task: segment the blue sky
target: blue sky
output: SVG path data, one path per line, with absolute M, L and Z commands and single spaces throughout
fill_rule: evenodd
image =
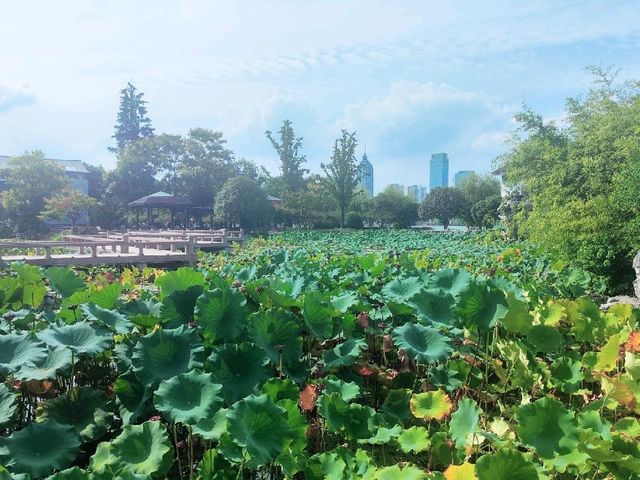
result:
M 342 127 L 357 131 L 361 155 L 364 145 L 375 168 L 375 191 L 390 183 L 427 184 L 430 153 L 445 151 L 450 155 L 450 177 L 458 170 L 489 171 L 492 159 L 505 150 L 504 135 L 515 127 L 511 117 L 525 102 L 549 119 L 561 119 L 565 98 L 587 91 L 591 80 L 584 67 L 590 64 L 621 66 L 623 78 L 640 78 L 640 9 L 637 1 L 460 1 L 456 2 L 349 0 L 300 1 L 113 0 L 106 2 L 84 0 L 51 2 L 23 0 L 4 3 L 0 17 L 0 154 L 16 154 L 38 147 L 51 157 L 80 159 L 112 168 L 116 158 L 108 152 L 117 109 L 119 90 L 130 80 L 145 93 L 156 132 L 185 133 L 194 126 L 223 131 L 231 149 L 277 173 L 277 159 L 263 132 L 277 129 L 284 118 L 291 119 L 298 134 L 302 136 L 310 170 L 319 172 L 319 163 L 328 160 L 333 142 Z

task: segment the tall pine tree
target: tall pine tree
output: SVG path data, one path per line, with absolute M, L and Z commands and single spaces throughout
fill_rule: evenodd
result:
M 147 114 L 146 102 L 144 99 L 144 93 L 138 91 L 134 85 L 128 82 L 126 87 L 121 90 L 120 103 L 114 135 L 112 136 L 116 141 L 117 147 L 109 147 L 109 151 L 116 152 L 120 152 L 131 143 L 139 139 L 152 137 L 154 130 L 151 125 L 151 121 Z

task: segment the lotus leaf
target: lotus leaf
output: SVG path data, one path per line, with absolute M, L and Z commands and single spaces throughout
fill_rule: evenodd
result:
M 300 335 L 300 326 L 297 320 L 293 314 L 284 310 L 273 310 L 262 311 L 252 315 L 249 330 L 249 334 L 254 343 L 263 349 L 270 361 L 276 365 L 280 365 L 281 361 L 284 366 L 296 365 L 302 355 L 302 338 Z
M 216 383 L 221 384 L 223 397 L 228 404 L 233 403 L 254 392 L 269 378 L 270 372 L 266 364 L 267 360 L 263 351 L 250 343 L 243 343 L 238 345 L 232 344 L 226 344 L 216 348 L 208 360 L 208 370 L 212 372 Z
M 518 423 L 517 432 L 522 442 L 533 447 L 542 458 L 550 458 L 556 453 L 567 453 L 577 445 L 577 425 L 573 414 L 568 411 L 559 401 L 548 397 L 544 397 L 532 403 L 520 406 L 516 411 L 516 418 Z
M 175 328 L 193 321 L 194 315 L 194 310 L 198 299 L 204 290 L 202 286 L 197 285 L 184 290 L 175 291 L 163 298 L 160 310 L 161 321 L 166 328 Z M 146 317 L 145 321 L 151 320 Z
M 63 297 L 68 297 L 78 291 L 86 288 L 84 281 L 77 276 L 72 270 L 62 267 L 53 267 L 45 269 L 44 274 L 49 280 L 51 288 Z
M 558 352 L 563 344 L 563 340 L 562 337 L 556 328 L 544 325 L 534 325 L 528 333 L 527 339 L 535 348 L 535 352 L 551 353 Z
M 326 378 L 324 382 L 324 393 L 329 394 L 335 392 L 339 393 L 343 400 L 348 402 L 356 398 L 360 395 L 360 388 L 357 383 L 353 382 L 346 382 L 342 380 L 331 378 Z
M 348 292 L 341 295 L 333 297 L 331 300 L 331 303 L 334 309 L 341 313 L 345 313 L 353 306 L 357 303 L 357 295 L 350 292 Z
M 564 393 L 568 394 L 572 394 L 577 392 L 580 386 L 580 382 L 584 379 L 584 375 L 581 370 L 582 368 L 582 363 L 578 360 L 574 360 L 568 357 L 561 357 L 556 359 L 551 366 L 551 382 Z
M 464 326 L 470 329 L 482 331 L 486 331 L 494 327 L 497 321 L 505 317 L 508 313 L 506 297 L 502 291 L 493 289 L 488 289 L 485 285 L 475 283 L 461 295 L 457 310 L 463 321 Z
M 48 421 L 41 423 L 31 423 L 21 430 L 15 431 L 8 437 L 0 439 L 0 461 L 15 473 L 25 473 L 35 477 L 41 477 L 50 473 L 55 470 L 63 469 L 73 462 L 78 452 L 80 445 L 80 441 L 73 427 L 66 425 L 62 425 L 54 421 Z
M 150 477 L 165 475 L 171 466 L 173 458 L 173 450 L 165 428 L 161 423 L 154 421 L 147 421 L 142 424 L 125 426 L 122 431 L 111 443 L 108 463 L 112 465 L 116 471 L 125 470 L 138 474 L 146 475 Z
M 82 305 L 82 310 L 89 320 L 95 321 L 111 330 L 121 334 L 128 334 L 134 325 L 122 314 L 117 311 L 104 308 L 99 306 L 94 303 Z
M 330 350 L 323 351 L 323 361 L 327 369 L 332 369 L 353 364 L 362 351 L 366 344 L 366 342 L 362 339 L 350 338 Z
M 15 414 L 16 408 L 16 402 L 19 396 L 14 392 L 5 384 L 0 384 L 0 427 L 10 422 L 13 418 Z
M 173 271 L 169 271 L 155 278 L 155 284 L 159 287 L 162 297 L 168 296 L 175 292 L 183 292 L 194 286 L 202 288 L 205 283 L 205 278 L 202 273 L 190 268 L 183 267 Z
M 415 324 L 409 322 L 400 327 L 395 329 L 393 333 L 393 338 L 396 345 L 400 348 L 407 352 L 410 357 L 418 362 L 425 363 L 433 363 L 444 360 L 449 357 L 452 350 L 449 343 L 449 338 L 440 333 L 436 328 Z
M 276 405 L 267 395 L 249 395 L 231 408 L 228 415 L 228 430 L 234 442 L 245 449 L 250 456 L 252 461 L 256 465 L 264 465 L 272 461 L 281 453 L 292 433 L 291 427 L 287 421 L 285 409 Z
M 44 344 L 35 335 L 29 334 L 8 334 L 4 335 L 0 335 L 0 373 L 5 376 L 11 373 L 15 373 L 21 368 L 25 366 L 33 366 L 38 362 L 43 361 L 47 355 L 47 350 Z
M 476 464 L 476 472 L 478 480 L 510 480 L 514 479 L 523 480 L 538 480 L 538 474 L 533 464 L 526 460 L 521 453 L 515 450 L 502 449 L 493 454 L 484 455 L 479 458 Z
M 476 432 L 481 412 L 475 401 L 465 398 L 459 402 L 457 410 L 451 415 L 451 419 L 449 425 L 449 432 L 457 447 L 461 448 L 465 446 L 467 436 Z
M 377 470 L 374 476 L 374 480 L 422 480 L 427 478 L 427 474 L 414 465 L 408 464 L 402 465 L 404 466 L 395 465 Z
M 309 292 L 305 294 L 303 305 L 303 316 L 305 323 L 312 335 L 316 338 L 323 340 L 330 338 L 333 332 L 333 320 L 331 315 L 331 311 L 324 298 L 319 292 Z
M 200 372 L 196 370 L 192 370 L 187 373 L 183 373 L 162 381 L 155 393 L 154 404 L 157 410 L 162 413 L 167 420 L 174 423 L 182 423 L 188 425 L 193 425 L 213 415 L 222 406 L 222 398 L 218 396 L 222 386 L 213 382 L 212 375 Z
M 95 355 L 109 349 L 113 339 L 112 334 L 107 330 L 101 327 L 97 327 L 86 321 L 82 321 L 74 324 L 61 326 L 60 327 L 54 326 L 42 331 L 38 334 L 39 338 L 52 348 L 67 348 L 77 355 L 80 354 Z
M 415 417 L 427 420 L 433 420 L 431 419 L 441 420 L 447 416 L 450 413 L 453 406 L 450 397 L 444 392 L 439 390 L 430 392 L 415 394 L 411 397 L 410 404 L 411 411 Z
M 424 285 L 423 281 L 418 277 L 413 277 L 405 278 L 399 277 L 386 284 L 382 289 L 382 293 L 385 298 L 400 303 L 406 303 L 413 297 L 420 292 Z
M 72 390 L 65 394 L 45 402 L 44 407 L 45 417 L 62 424 L 73 426 L 83 441 L 94 440 L 103 435 L 109 427 L 112 419 L 112 414 L 108 411 L 106 392 L 99 390 L 95 390 L 89 387 L 84 387 Z
M 139 338 L 133 352 L 132 361 L 133 369 L 141 380 L 148 384 L 152 384 L 196 368 L 203 368 L 204 347 L 200 338 L 195 330 L 184 326 L 181 326 L 175 329 L 159 330 Z
M 193 433 L 198 435 L 207 440 L 218 441 L 222 435 L 227 432 L 227 417 L 229 410 L 225 408 L 222 408 L 213 415 L 200 421 L 192 427 L 193 429 Z
M 509 292 L 507 295 L 507 302 L 508 310 L 501 323 L 508 332 L 517 333 L 525 335 L 531 330 L 533 322 L 533 315 L 529 312 L 528 303 L 525 301 L 517 299 L 513 293 Z
M 128 372 L 120 376 L 114 383 L 114 389 L 120 414 L 124 424 L 133 423 L 146 414 L 150 409 L 149 400 L 151 396 L 151 390 L 140 382 L 133 372 Z
M 25 363 L 16 374 L 16 377 L 22 380 L 41 380 L 54 379 L 59 375 L 61 371 L 67 370 L 71 367 L 72 361 L 72 354 L 68 349 L 60 348 L 55 349 L 49 349 L 45 358 L 36 360 L 34 363 Z
M 412 415 L 409 404 L 411 396 L 411 390 L 407 388 L 408 389 L 394 389 L 390 390 L 381 408 L 382 413 L 394 415 L 403 421 L 411 419 Z
M 266 394 L 275 402 L 286 399 L 297 401 L 299 399 L 300 389 L 291 379 L 271 378 L 262 387 L 262 393 Z
M 83 470 L 76 466 L 74 466 L 49 476 L 46 480 L 89 480 L 90 478 L 89 473 Z
M 429 283 L 430 287 L 440 289 L 450 294 L 455 297 L 458 297 L 461 293 L 470 288 L 472 281 L 472 277 L 466 270 L 458 269 L 441 269 L 432 275 L 429 279 Z
M 454 319 L 453 308 L 455 304 L 455 299 L 451 294 L 440 289 L 423 289 L 413 296 L 409 301 L 418 319 L 422 323 L 438 323 L 447 325 L 451 325 Z
M 194 318 L 205 340 L 211 344 L 234 341 L 243 333 L 247 326 L 247 319 L 246 300 L 242 294 L 228 287 L 219 288 L 205 292 L 197 299 Z
M 98 289 L 92 290 L 89 297 L 91 302 L 100 307 L 106 309 L 111 309 L 115 307 L 121 294 L 124 290 L 124 286 L 118 283 L 111 283 Z
M 444 471 L 444 475 L 446 480 L 477 480 L 475 472 L 475 465 L 470 463 L 466 462 L 460 465 L 451 465 Z

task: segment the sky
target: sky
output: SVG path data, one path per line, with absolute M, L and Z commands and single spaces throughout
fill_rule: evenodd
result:
M 428 162 L 432 153 L 448 152 L 451 179 L 457 170 L 490 171 L 493 158 L 506 151 L 505 136 L 516 127 L 512 116 L 526 104 L 548 119 L 562 120 L 566 98 L 586 93 L 593 77 L 584 69 L 587 65 L 619 66 L 622 78 L 640 78 L 640 11 L 637 0 L 585 1 L 493 1 L 261 0 L 182 0 L 36 1 L 3 2 L 0 14 L 0 155 L 13 155 L 38 148 L 51 158 L 78 159 L 110 169 L 117 160 L 106 148 L 111 145 L 120 91 L 130 80 L 144 93 L 156 133 L 187 133 L 190 128 L 201 127 L 223 132 L 235 154 L 264 166 L 276 176 L 279 163 L 264 131 L 277 130 L 284 119 L 290 119 L 303 144 L 310 171 L 320 173 L 320 163 L 329 161 L 333 144 L 343 128 L 357 133 L 359 158 L 365 150 L 375 169 L 375 192 L 392 183 L 428 185 Z

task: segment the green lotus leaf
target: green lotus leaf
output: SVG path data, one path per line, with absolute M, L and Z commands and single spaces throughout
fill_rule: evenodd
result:
M 430 323 L 434 322 L 447 325 L 451 325 L 454 319 L 453 308 L 455 304 L 455 299 L 451 294 L 440 289 L 422 289 L 408 301 L 413 309 L 418 320 L 422 323 Z
M 375 435 L 369 438 L 365 439 L 359 439 L 358 443 L 374 445 L 383 445 L 389 443 L 393 439 L 397 438 L 402 431 L 402 426 L 396 425 L 391 427 L 379 426 L 375 430 Z
M 245 449 L 250 456 L 253 464 L 257 466 L 267 464 L 272 461 L 281 453 L 292 433 L 291 427 L 285 417 L 286 413 L 285 409 L 276 405 L 268 396 L 263 394 L 259 396 L 250 395 L 235 404 L 228 413 L 228 430 L 234 442 Z
M 357 303 L 357 295 L 351 292 L 347 292 L 343 294 L 338 296 L 332 297 L 331 304 L 335 310 L 341 313 L 345 313 L 353 306 Z
M 324 391 L 325 394 L 330 394 L 334 392 L 339 393 L 343 400 L 348 402 L 356 398 L 360 395 L 360 388 L 357 383 L 353 382 L 346 382 L 342 380 L 329 377 L 325 379 L 324 384 L 325 388 Z
M 158 286 L 162 297 L 168 296 L 175 292 L 185 291 L 194 286 L 203 288 L 205 281 L 204 275 L 200 272 L 191 268 L 185 267 L 181 267 L 174 271 L 168 271 L 155 278 L 155 285 Z
M 428 281 L 429 287 L 440 289 L 450 294 L 454 297 L 457 297 L 471 286 L 472 282 L 472 277 L 466 270 L 458 269 L 442 269 L 431 275 Z
M 142 474 L 134 473 L 128 470 L 123 470 L 113 479 L 116 480 L 145 480 L 149 478 L 146 474 Z
M 191 287 L 184 291 L 175 291 L 163 298 L 160 310 L 160 317 L 165 328 L 175 328 L 193 321 L 195 308 L 197 300 L 203 292 L 203 286 L 196 285 Z
M 278 309 L 278 310 L 273 309 L 266 311 L 261 311 L 251 316 L 251 321 L 249 327 L 249 335 L 255 344 L 262 348 L 271 362 L 279 366 L 281 359 L 284 365 L 296 365 L 302 355 L 302 338 L 300 335 L 300 327 L 299 323 L 293 314 L 287 311 Z
M 110 310 L 99 306 L 94 303 L 90 303 L 81 306 L 83 314 L 86 315 L 89 320 L 96 322 L 115 332 L 122 334 L 126 334 L 130 332 L 133 326 L 133 324 L 122 314 L 115 310 Z
M 419 426 L 414 426 L 404 430 L 398 435 L 397 441 L 401 449 L 405 453 L 411 453 L 409 452 L 419 453 L 428 449 L 430 445 L 429 433 L 427 428 Z
M 299 401 L 300 389 L 291 379 L 270 378 L 262 387 L 262 393 L 266 394 L 276 403 L 281 400 L 288 399 L 295 401 Z
M 325 350 L 323 353 L 323 361 L 327 369 L 332 369 L 350 365 L 354 363 L 366 345 L 366 342 L 362 339 L 350 338 L 330 350 Z
M 567 321 L 571 326 L 571 331 L 579 342 L 592 343 L 598 343 L 605 340 L 606 332 L 606 323 L 603 314 L 596 303 L 590 298 L 585 297 L 577 299 L 574 303 L 566 304 L 567 316 Z
M 623 343 L 620 333 L 611 335 L 605 344 L 597 355 L 597 361 L 593 368 L 595 370 L 603 372 L 608 372 L 617 368 L 620 344 Z
M 192 425 L 214 414 L 222 405 L 222 398 L 218 396 L 222 386 L 213 382 L 212 375 L 200 372 L 195 369 L 187 373 L 183 373 L 161 382 L 155 393 L 154 402 L 155 407 L 168 420 L 173 423 L 182 423 L 188 425 Z
M 418 277 L 412 277 L 406 278 L 398 277 L 385 285 L 381 291 L 382 295 L 387 299 L 400 303 L 406 303 L 413 297 L 420 292 L 424 285 L 423 281 Z
M 476 432 L 481 412 L 480 408 L 478 408 L 476 402 L 470 399 L 466 398 L 459 402 L 457 410 L 451 415 L 451 419 L 449 425 L 449 433 L 458 448 L 464 448 L 467 436 Z
M 335 452 L 325 452 L 320 454 L 316 454 L 310 457 L 305 466 L 305 478 L 312 480 L 342 480 L 349 477 L 345 476 L 345 472 L 347 465 L 345 461 Z
M 276 459 L 276 463 L 282 466 L 286 475 L 292 476 L 303 468 L 303 463 L 305 459 L 303 452 L 307 447 L 307 431 L 309 426 L 305 417 L 301 414 L 297 400 L 285 399 L 277 403 L 278 406 L 284 408 L 286 413 L 286 419 L 291 428 L 291 434 L 282 453 Z
M 74 324 L 61 326 L 53 326 L 38 333 L 39 338 L 52 348 L 67 348 L 77 355 L 80 354 L 95 355 L 109 349 L 113 340 L 112 334 L 107 330 L 101 327 L 97 327 L 85 321 L 81 321 Z
M 133 369 L 138 377 L 146 384 L 153 384 L 191 370 L 195 368 L 203 368 L 204 347 L 196 330 L 183 326 L 174 329 L 158 330 L 150 334 L 140 337 L 133 350 L 132 363 Z
M 138 474 L 150 476 L 161 476 L 167 473 L 172 464 L 173 458 L 173 450 L 165 428 L 160 422 L 152 421 L 147 421 L 142 424 L 125 426 L 120 434 L 111 442 L 110 451 L 110 462 L 116 471 L 125 470 Z
M 150 409 L 149 400 L 151 396 L 151 390 L 140 382 L 140 381 L 132 371 L 119 376 L 115 382 L 113 387 L 116 397 L 120 415 L 124 424 L 134 423 L 140 418 L 142 418 L 149 413 Z
M 416 466 L 409 464 L 402 465 L 404 466 L 395 465 L 378 469 L 374 476 L 374 480 L 422 480 L 427 479 L 427 474 Z
M 83 470 L 76 466 L 74 466 L 49 476 L 46 480 L 89 480 L 90 478 L 88 471 Z
M 478 480 L 511 480 L 515 479 L 522 480 L 538 480 L 538 474 L 533 464 L 525 459 L 521 453 L 515 450 L 501 449 L 495 453 L 481 456 L 476 463 L 476 475 Z
M 18 394 L 11 390 L 8 386 L 4 384 L 0 384 L 0 427 L 12 421 L 14 417 L 17 405 L 16 404 L 18 398 Z
M 23 263 L 13 262 L 10 267 L 18 274 L 18 281 L 20 288 L 14 291 L 11 299 L 6 303 L 15 303 L 20 302 L 24 305 L 27 305 L 36 308 L 41 305 L 47 292 L 47 288 L 44 283 L 40 269 L 35 266 Z M 21 298 L 16 294 L 22 293 Z
M 534 347 L 536 352 L 549 353 L 559 352 L 564 342 L 561 335 L 556 328 L 544 325 L 534 325 L 528 333 L 527 339 Z
M 120 296 L 124 289 L 124 286 L 119 283 L 111 283 L 99 289 L 92 290 L 89 297 L 91 302 L 104 309 L 113 309 L 116 305 Z
M 327 429 L 333 432 L 342 434 L 352 439 L 366 439 L 374 436 L 375 426 L 373 423 L 375 416 L 375 411 L 369 407 L 364 406 L 356 403 L 349 404 L 336 392 L 329 394 L 323 394 L 318 401 L 318 412 L 325 420 Z
M 37 360 L 33 363 L 28 363 L 22 366 L 19 371 L 15 374 L 16 378 L 23 380 L 40 380 L 55 379 L 60 372 L 65 370 L 69 370 L 72 364 L 72 355 L 70 350 L 62 348 L 49 349 L 46 357 Z
M 24 473 L 36 477 L 41 477 L 66 467 L 71 464 L 76 457 L 80 446 L 80 441 L 77 434 L 72 426 L 62 425 L 54 421 L 47 421 L 42 423 L 31 423 L 21 430 L 15 431 L 8 437 L 0 439 L 0 462 L 10 468 L 13 473 Z
M 211 480 L 235 480 L 238 475 L 237 470 L 234 470 L 232 466 L 223 456 L 218 450 L 211 449 L 204 452 L 201 460 L 198 465 L 198 469 L 199 477 L 196 478 Z
M 86 286 L 85 282 L 77 276 L 78 275 L 69 268 L 61 267 L 52 267 L 44 270 L 44 274 L 49 280 L 51 288 L 63 297 L 68 297 L 77 291 L 84 290 Z
M 247 318 L 246 299 L 241 293 L 228 287 L 205 291 L 197 300 L 195 309 L 194 318 L 204 339 L 211 344 L 235 341 L 245 330 L 248 323 Z
M 431 419 L 442 420 L 451 412 L 452 406 L 451 400 L 445 392 L 439 390 L 435 391 L 415 394 L 411 397 L 410 404 L 411 411 L 415 417 L 427 420 L 433 420 Z
M 0 373 L 5 376 L 11 373 L 15 373 L 21 368 L 28 365 L 33 366 L 38 362 L 43 361 L 47 355 L 47 350 L 45 344 L 40 341 L 35 335 L 31 334 L 19 335 L 21 334 L 7 334 L 5 335 L 0 335 Z
M 582 363 L 578 360 L 574 360 L 568 357 L 560 357 L 553 362 L 551 366 L 551 381 L 553 385 L 560 389 L 563 393 L 570 394 L 576 393 L 580 387 L 580 383 L 584 379 L 584 375 L 582 372 Z
M 452 464 L 458 464 L 462 463 L 466 456 L 465 449 L 459 449 L 455 447 L 455 443 L 449 438 L 445 432 L 440 431 L 435 433 L 431 436 L 431 444 L 430 453 L 433 464 L 444 468 Z
M 73 426 L 83 441 L 94 440 L 105 434 L 111 423 L 113 416 L 108 410 L 106 392 L 99 390 L 95 390 L 90 387 L 82 387 L 70 391 L 65 394 L 49 400 L 44 403 L 44 412 L 45 418 L 54 420 L 58 423 Z
M 418 362 L 425 363 L 435 363 L 447 359 L 452 351 L 449 338 L 443 335 L 435 328 L 407 322 L 401 327 L 394 329 L 393 333 L 393 337 L 395 344 L 398 348 L 402 349 L 413 359 Z
M 193 433 L 200 436 L 206 440 L 219 441 L 221 436 L 227 432 L 227 417 L 229 410 L 225 408 L 221 408 L 213 415 L 200 421 L 193 426 Z
M 516 418 L 518 423 L 517 432 L 522 442 L 534 448 L 541 457 L 550 458 L 556 453 L 564 454 L 570 452 L 577 444 L 577 425 L 573 414 L 568 411 L 559 401 L 548 397 L 544 397 L 532 403 L 518 407 L 516 411 Z
M 333 332 L 333 320 L 331 314 L 331 310 L 326 301 L 324 296 L 318 292 L 311 292 L 305 293 L 302 312 L 304 321 L 312 336 L 321 340 L 327 339 L 331 337 Z
M 507 292 L 507 303 L 508 309 L 506 315 L 502 318 L 501 323 L 508 332 L 517 333 L 525 335 L 531 330 L 533 322 L 533 317 L 529 311 L 528 304 L 526 301 L 517 299 L 512 292 Z
M 272 374 L 266 364 L 267 360 L 263 351 L 250 343 L 243 343 L 238 345 L 232 344 L 226 344 L 216 348 L 208 360 L 208 370 L 212 372 L 215 382 L 222 385 L 222 396 L 228 404 L 233 403 L 256 391 Z
M 470 329 L 483 331 L 487 331 L 495 326 L 496 322 L 505 317 L 508 312 L 507 305 L 507 301 L 502 291 L 487 288 L 485 285 L 475 283 L 461 294 L 457 309 L 458 315 L 462 318 L 464 326 Z
M 395 416 L 403 422 L 412 418 L 412 415 L 409 404 L 411 396 L 411 390 L 408 388 L 404 389 L 397 389 L 389 390 L 388 394 L 381 408 L 381 413 L 390 414 Z
M 134 324 L 144 328 L 152 328 L 160 322 L 161 312 L 163 304 L 152 299 L 136 299 L 125 304 L 121 311 L 121 312 L 127 316 L 129 321 Z

